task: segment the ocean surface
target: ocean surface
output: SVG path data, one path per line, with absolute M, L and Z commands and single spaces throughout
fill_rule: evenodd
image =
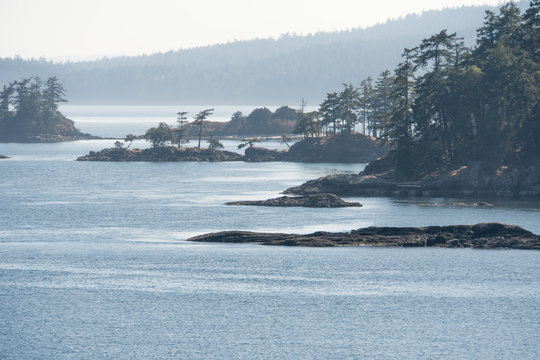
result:
M 413 226 L 463 224 L 493 221 L 517 224 L 540 235 L 540 204 L 536 201 L 491 201 L 493 207 L 452 207 L 445 204 L 463 199 L 346 198 L 364 204 L 362 208 L 322 209 L 224 206 L 226 201 L 271 198 L 289 187 L 329 173 L 361 171 L 366 164 L 247 163 L 105 163 L 72 161 L 77 157 L 112 145 L 114 140 L 94 140 L 54 144 L 0 144 L 0 152 L 13 158 L 0 161 L 0 359 L 460 359 L 540 359 L 540 252 L 511 250 L 375 248 L 303 248 L 271 247 L 249 244 L 207 244 L 186 242 L 187 237 L 212 231 L 239 230 L 282 232 L 344 231 L 366 226 Z M 82 130 L 104 136 L 123 136 L 168 118 L 169 108 L 149 107 L 143 121 L 127 120 L 128 108 L 74 107 L 73 113 L 66 112 Z M 285 146 L 276 141 L 262 143 L 267 147 L 281 149 Z M 238 142 L 224 140 L 227 150 L 235 150 Z M 131 147 L 149 146 L 140 140 Z

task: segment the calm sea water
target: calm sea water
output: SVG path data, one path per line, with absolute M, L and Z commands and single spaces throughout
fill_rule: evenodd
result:
M 0 144 L 0 153 L 14 157 L 0 162 L 0 359 L 348 359 L 353 358 L 394 359 L 538 359 L 540 351 L 537 335 L 540 331 L 540 252 L 507 250 L 486 251 L 465 249 L 292 248 L 251 245 L 187 243 L 185 239 L 195 234 L 230 229 L 305 233 L 317 230 L 340 231 L 371 225 L 416 226 L 498 221 L 517 224 L 540 234 L 540 207 L 538 202 L 496 202 L 489 208 L 443 206 L 454 199 L 420 199 L 350 198 L 364 204 L 363 208 L 327 209 L 229 207 L 222 204 L 227 201 L 271 198 L 286 188 L 312 178 L 336 172 L 359 172 L 365 165 L 269 163 L 101 163 L 72 161 L 78 156 L 112 145 L 113 141 L 103 140 L 54 144 Z M 134 123 L 117 121 L 111 112 L 99 126 L 104 136 L 132 132 Z M 227 140 L 226 147 L 232 151 L 238 143 Z M 268 142 L 269 148 L 283 148 L 278 142 Z M 418 206 L 428 202 L 439 206 Z

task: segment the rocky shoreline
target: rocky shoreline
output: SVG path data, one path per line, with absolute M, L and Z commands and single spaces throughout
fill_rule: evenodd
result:
M 46 134 L 33 135 L 16 137 L 17 136 L 10 136 L 4 137 L 0 136 L 0 143 L 48 143 L 65 142 L 83 140 L 91 140 L 102 139 L 99 137 L 84 133 L 78 133 L 80 134 L 72 135 Z
M 433 226 L 416 228 L 412 227 L 369 227 L 342 233 L 320 232 L 304 235 L 276 233 L 259 233 L 243 231 L 229 231 L 206 234 L 189 238 L 188 241 L 201 242 L 228 243 L 256 243 L 264 245 L 321 247 L 350 246 L 405 247 L 429 247 L 491 249 L 496 248 L 540 250 L 540 237 L 518 226 L 496 223 L 482 223 L 474 225 Z
M 429 174 L 416 181 L 404 181 L 397 178 L 393 172 L 378 172 L 374 169 L 370 169 L 371 164 L 362 172 L 358 174 L 336 174 L 309 181 L 296 187 L 292 187 L 284 191 L 285 194 L 305 195 L 319 193 L 331 193 L 341 196 L 425 197 L 463 197 L 486 198 L 540 198 L 540 164 L 493 168 L 484 163 L 478 162 L 472 162 L 457 168 Z
M 285 196 L 266 200 L 254 201 L 238 201 L 225 203 L 228 205 L 235 205 L 258 206 L 290 207 L 304 207 L 327 208 L 350 207 L 361 207 L 362 205 L 357 202 L 347 202 L 333 194 L 314 194 L 310 195 L 295 197 L 291 197 Z
M 92 151 L 87 155 L 75 159 L 78 161 L 113 161 L 117 162 L 132 161 L 172 162 L 192 161 L 207 162 L 236 161 L 241 161 L 245 158 L 240 154 L 234 152 L 194 148 L 156 147 L 158 148 L 138 149 L 110 148 L 96 152 Z
M 291 148 L 283 151 L 266 149 L 261 147 L 249 147 L 245 149 L 245 155 L 218 150 L 187 148 L 179 148 L 168 146 L 142 150 L 138 149 L 110 148 L 95 152 L 91 152 L 87 155 L 79 157 L 78 161 L 231 161 L 264 162 L 284 161 L 293 162 L 318 162 L 341 163 L 363 163 L 368 162 L 386 154 L 388 149 L 375 139 L 359 134 L 352 135 L 341 135 L 329 138 L 314 139 L 314 138 L 305 139 L 292 145 Z

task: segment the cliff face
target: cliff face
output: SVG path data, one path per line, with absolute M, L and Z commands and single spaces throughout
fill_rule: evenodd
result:
M 309 235 L 260 233 L 237 231 L 219 232 L 192 237 L 187 241 L 231 243 L 258 243 L 266 245 L 325 247 L 334 246 L 360 246 L 364 245 L 375 246 L 420 247 L 465 248 L 481 248 L 486 249 L 495 248 L 530 249 L 540 250 L 540 237 L 518 226 L 495 223 L 484 223 L 472 225 L 432 226 L 419 228 L 381 227 L 370 227 L 343 233 L 316 232 Z

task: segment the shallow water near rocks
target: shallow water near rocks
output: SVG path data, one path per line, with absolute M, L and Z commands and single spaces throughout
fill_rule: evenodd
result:
M 344 231 L 367 226 L 415 226 L 461 224 L 495 221 L 517 224 L 538 234 L 540 230 L 540 206 L 536 201 L 494 202 L 492 207 L 444 206 L 463 199 L 423 199 L 345 198 L 365 205 L 360 208 L 322 209 L 224 206 L 227 201 L 268 199 L 306 180 L 336 172 L 359 172 L 363 164 L 240 163 L 104 163 L 72 161 L 77 157 L 113 144 L 112 139 L 55 144 L 0 144 L 0 153 L 13 157 L 0 162 L 0 358 L 13 359 L 163 359 L 370 358 L 491 359 L 504 358 L 537 359 L 540 349 L 536 336 L 540 331 L 540 252 L 505 250 L 369 248 L 300 248 L 270 247 L 248 244 L 197 244 L 184 241 L 190 236 L 218 230 L 246 230 L 280 232 Z M 234 150 L 238 142 L 225 141 L 226 149 Z M 269 148 L 284 148 L 277 142 L 268 142 Z

